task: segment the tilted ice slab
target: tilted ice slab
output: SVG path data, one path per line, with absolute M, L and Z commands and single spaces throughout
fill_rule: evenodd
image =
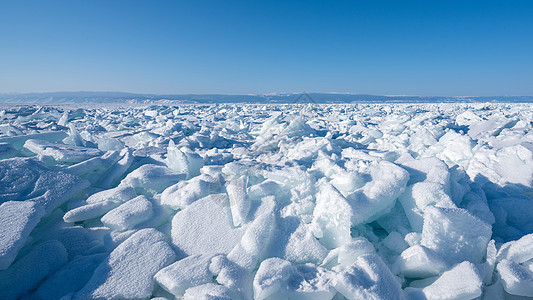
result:
M 482 295 L 482 282 L 475 265 L 466 261 L 457 265 L 453 268 L 445 273 L 434 282 L 428 286 L 420 290 L 414 289 L 408 289 L 410 298 L 415 299 L 474 299 Z
M 172 184 L 185 178 L 185 175 L 180 173 L 175 173 L 166 167 L 153 164 L 145 164 L 128 174 L 121 182 L 122 185 L 134 187 L 138 193 L 151 195 L 152 194 L 160 193 Z
M 172 220 L 172 229 L 171 234 L 173 244 L 188 255 L 203 254 L 229 253 L 239 242 L 245 232 L 243 227 L 237 228 L 233 227 L 228 196 L 224 194 L 213 194 L 197 201 L 175 215 Z
M 39 222 L 44 213 L 44 209 L 38 204 L 32 201 L 9 201 L 0 205 L 0 270 L 4 270 L 8 268 L 14 260 L 19 251 L 22 247 L 33 229 Z
M 120 204 L 136 197 L 137 195 L 134 188 L 126 185 L 120 185 L 111 189 L 101 191 L 93 194 L 87 198 L 84 204 L 66 212 L 63 218 L 66 222 L 74 222 L 92 219 L 103 215 L 112 209 L 119 206 Z
M 153 277 L 158 271 L 172 262 L 175 258 L 175 254 L 166 242 L 166 237 L 161 233 L 154 229 L 143 229 L 134 234 L 112 251 L 108 258 L 103 261 L 96 269 L 92 277 L 82 289 L 74 295 L 73 299 L 96 299 L 100 298 L 113 299 L 121 298 L 124 299 L 133 299 L 148 298 L 152 293 L 154 286 Z
M 25 142 L 24 147 L 29 150 L 38 155 L 46 157 L 50 157 L 59 162 L 73 163 L 77 163 L 98 155 L 102 153 L 100 150 L 93 148 L 88 148 L 72 145 L 68 145 L 48 142 L 42 140 L 30 139 Z
M 31 200 L 41 205 L 44 209 L 46 214 L 48 214 L 71 198 L 73 195 L 89 186 L 89 182 L 74 175 L 56 171 L 51 171 L 40 163 L 32 159 L 14 158 L 0 161 L 0 202 L 11 201 Z
M 102 223 L 108 227 L 121 231 L 131 228 L 136 225 L 151 218 L 153 214 L 152 204 L 146 197 L 141 195 L 124 203 L 108 212 L 101 218 Z
M 155 276 L 155 280 L 165 289 L 177 297 L 182 297 L 185 291 L 189 288 L 203 284 L 210 283 L 214 274 L 208 269 L 211 261 L 212 255 L 191 255 L 186 258 L 172 264 L 159 271 Z
M 397 265 L 400 273 L 407 278 L 426 278 L 440 275 L 449 268 L 448 262 L 440 255 L 433 250 L 421 245 L 413 245 L 401 253 L 400 257 L 398 257 Z
M 483 257 L 492 233 L 490 226 L 473 216 L 467 211 L 463 209 L 431 207 L 426 212 L 424 219 L 424 225 L 421 238 L 421 245 L 433 250 L 441 255 L 447 261 L 451 263 L 458 263 L 462 261 L 469 261 L 477 263 L 481 262 Z
M 369 254 L 358 257 L 352 265 L 338 274 L 335 283 L 335 289 L 339 291 L 345 298 L 354 300 L 359 299 L 405 299 L 403 292 L 400 284 L 380 257 L 375 254 Z
M 219 192 L 221 186 L 221 182 L 220 176 L 211 176 L 207 174 L 203 174 L 188 180 L 179 182 L 165 189 L 161 195 L 161 203 L 173 209 L 183 209 L 195 201 L 208 195 L 215 192 Z

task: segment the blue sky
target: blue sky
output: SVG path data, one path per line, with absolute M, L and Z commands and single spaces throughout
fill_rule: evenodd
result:
M 116 1 L 112 0 L 18 1 L 0 0 L 0 92 L 91 91 L 116 91 L 146 93 L 216 93 L 237 94 L 283 92 L 344 92 L 378 94 L 441 95 L 533 95 L 533 1 L 378 1 Z

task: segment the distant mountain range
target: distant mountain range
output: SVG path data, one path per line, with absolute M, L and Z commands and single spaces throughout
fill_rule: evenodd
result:
M 172 95 L 140 94 L 116 92 L 48 92 L 42 93 L 0 94 L 0 103 L 29 104 L 61 104 L 74 103 L 81 104 L 85 103 L 146 104 L 166 104 L 195 103 L 202 104 L 225 103 L 254 103 L 258 104 L 269 103 L 379 103 L 385 102 L 402 103 L 431 103 L 480 102 L 533 103 L 533 96 L 469 96 L 453 97 L 431 96 L 394 96 L 338 93 L 305 93 L 254 95 L 197 94 L 178 94 Z

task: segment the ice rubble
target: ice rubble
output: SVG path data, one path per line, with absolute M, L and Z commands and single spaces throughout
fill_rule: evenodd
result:
M 220 104 L 113 108 L 86 108 L 19 106 L 2 108 L 0 115 L 0 299 L 124 299 L 475 299 L 533 297 L 533 107 L 529 104 L 397 104 L 273 105 Z

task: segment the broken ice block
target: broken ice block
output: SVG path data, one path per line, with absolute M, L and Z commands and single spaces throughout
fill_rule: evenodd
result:
M 167 238 L 160 232 L 152 228 L 138 231 L 117 247 L 96 269 L 93 275 L 84 287 L 73 296 L 73 299 L 96 299 L 100 298 L 109 299 L 134 299 L 147 298 L 151 296 L 154 286 L 153 276 L 160 270 L 174 261 L 175 257 L 175 253 L 166 242 Z
M 8 268 L 15 259 L 15 258 L 33 229 L 39 222 L 44 214 L 44 209 L 38 204 L 32 201 L 9 201 L 0 205 L 0 270 L 4 270 Z

